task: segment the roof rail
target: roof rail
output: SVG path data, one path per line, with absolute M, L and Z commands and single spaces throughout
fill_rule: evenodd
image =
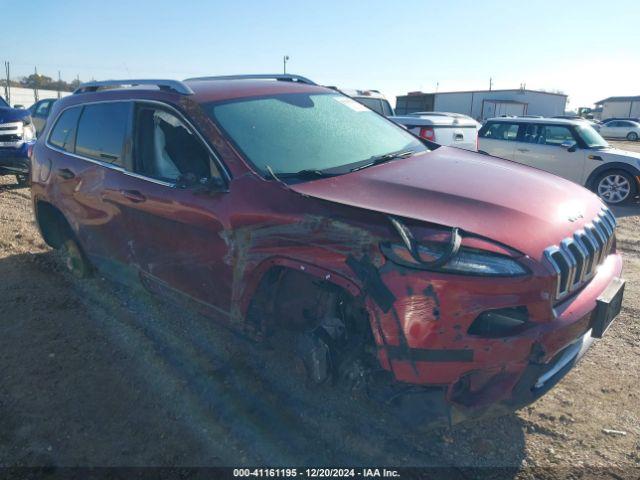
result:
M 150 85 L 156 86 L 161 90 L 173 91 L 185 95 L 190 95 L 194 94 L 193 90 L 182 82 L 177 80 L 157 79 L 133 79 L 131 80 L 116 80 L 96 81 L 83 83 L 73 92 L 74 94 L 90 92 L 94 92 L 103 88 L 129 86 Z
M 246 74 L 244 75 L 232 75 L 218 76 L 196 77 L 187 79 L 184 81 L 197 81 L 220 80 L 242 80 L 253 79 L 266 80 L 287 81 L 307 84 L 312 85 L 316 85 L 316 83 L 309 79 L 300 75 L 288 74 Z

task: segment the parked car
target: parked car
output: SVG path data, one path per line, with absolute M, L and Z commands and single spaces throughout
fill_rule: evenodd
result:
M 35 141 L 36 133 L 34 125 L 28 111 L 20 108 L 11 108 L 4 99 L 0 98 L 0 175 L 14 175 L 19 185 L 24 186 L 28 183 L 28 177 L 30 166 L 30 155 Z
M 601 124 L 603 124 L 613 120 L 617 120 L 632 121 L 638 123 L 640 123 L 640 118 L 636 117 L 611 117 L 600 121 Z
M 36 129 L 37 135 L 41 132 L 45 124 L 51 110 L 52 106 L 57 99 L 42 99 L 37 102 L 28 108 L 28 112 L 29 111 Z
M 319 384 L 367 385 L 366 391 L 389 402 L 414 425 L 438 419 L 447 424 L 495 410 L 514 409 L 533 401 L 557 383 L 587 349 L 593 339 L 601 337 L 620 310 L 623 293 L 622 260 L 616 248 L 614 216 L 594 194 L 564 179 L 515 163 L 422 140 L 346 96 L 294 75 L 195 78 L 182 82 L 167 80 L 132 80 L 87 83 L 57 103 L 34 150 L 31 189 L 37 224 L 46 242 L 66 255 L 68 269 L 79 277 L 89 275 L 94 267 L 121 282 L 140 283 L 151 291 L 215 318 L 259 341 L 278 333 L 291 340 L 277 343 L 307 366 L 309 380 Z
M 640 137 L 640 123 L 628 120 L 612 120 L 601 125 L 599 132 L 603 137 L 614 138 L 625 138 L 630 141 L 637 141 Z
M 582 121 L 555 119 L 511 119 L 495 118 L 487 121 L 478 134 L 478 151 L 541 169 L 560 176 L 593 190 L 606 202 L 612 204 L 621 204 L 632 200 L 638 192 L 638 184 L 640 153 L 621 150 L 613 148 L 589 125 Z
M 390 117 L 391 120 L 403 126 L 416 135 L 427 140 L 434 142 L 440 145 L 445 145 L 475 151 L 477 146 L 477 134 L 481 124 L 466 115 L 447 112 L 418 112 L 403 116 Z
M 337 90 L 350 97 L 374 111 L 384 116 L 389 117 L 394 115 L 394 111 L 385 96 L 376 90 L 362 90 L 342 89 L 338 89 L 335 87 L 328 87 Z

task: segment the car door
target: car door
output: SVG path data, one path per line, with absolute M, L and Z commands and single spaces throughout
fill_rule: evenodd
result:
M 524 126 L 515 148 L 514 161 L 540 169 L 582 184 L 585 162 L 585 151 L 578 147 L 577 140 L 571 127 L 567 125 L 554 125 L 534 123 L 529 123 Z M 571 142 L 572 146 L 568 147 Z
M 228 253 L 225 232 L 219 213 L 229 201 L 221 171 L 212 151 L 183 116 L 171 107 L 155 103 L 135 102 L 132 142 L 133 159 L 132 170 L 113 195 L 119 200 L 127 226 L 127 241 L 142 282 L 151 290 L 176 300 L 197 304 L 209 313 L 228 315 L 231 301 L 231 266 L 225 259 Z
M 600 132 L 603 137 L 616 138 L 620 138 L 623 134 L 624 129 L 621 121 L 609 121 L 602 127 Z
M 111 192 L 118 191 L 130 160 L 125 145 L 130 119 L 131 102 L 119 101 L 115 102 L 102 102 L 66 109 L 57 119 L 47 143 L 52 150 L 50 160 L 53 166 L 54 186 L 57 203 L 76 232 L 80 242 L 91 262 L 112 278 L 126 282 L 130 269 L 131 257 L 127 242 L 126 228 L 118 202 L 113 202 Z
M 478 150 L 497 157 L 513 160 L 515 152 L 515 144 L 518 136 L 519 124 L 514 122 L 493 122 L 489 121 L 478 133 Z

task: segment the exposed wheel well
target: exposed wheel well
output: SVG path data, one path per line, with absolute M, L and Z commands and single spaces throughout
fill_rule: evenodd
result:
M 309 379 L 318 384 L 328 380 L 345 382 L 351 388 L 360 388 L 370 372 L 379 367 L 374 340 L 367 311 L 361 298 L 354 296 L 344 288 L 329 281 L 311 274 L 286 267 L 278 266 L 270 269 L 263 276 L 249 307 L 246 320 L 249 328 L 275 340 L 275 347 L 292 350 L 303 363 Z
M 43 201 L 36 202 L 36 217 L 39 228 L 46 243 L 53 248 L 57 249 L 61 247 L 64 241 L 71 236 L 73 236 L 72 230 L 62 212 L 52 205 Z
M 336 315 L 334 308 L 348 308 L 348 315 L 361 317 L 357 320 L 351 317 L 348 321 L 362 321 L 363 315 L 368 320 L 367 314 L 362 301 L 340 286 L 305 272 L 286 267 L 278 266 L 269 269 L 262 277 L 249 306 L 247 314 L 247 321 L 267 335 L 275 328 L 282 327 L 294 329 L 304 329 L 314 322 L 328 315 Z

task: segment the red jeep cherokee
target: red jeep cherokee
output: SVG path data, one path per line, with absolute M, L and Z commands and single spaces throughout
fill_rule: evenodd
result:
M 559 177 L 511 162 L 424 141 L 344 95 L 292 74 L 194 78 L 186 81 L 137 80 L 88 83 L 55 104 L 51 119 L 33 151 L 32 194 L 37 223 L 48 245 L 65 250 L 70 270 L 82 277 L 94 267 L 121 282 L 139 281 L 151 291 L 189 305 L 260 340 L 285 330 L 295 339 L 291 347 L 302 359 L 312 381 L 340 380 L 363 381 L 398 402 L 398 411 L 445 417 L 449 423 L 482 412 L 519 408 L 543 394 L 569 370 L 594 339 L 600 337 L 620 310 L 624 281 L 619 279 L 623 263 L 616 249 L 614 216 L 593 193 Z

